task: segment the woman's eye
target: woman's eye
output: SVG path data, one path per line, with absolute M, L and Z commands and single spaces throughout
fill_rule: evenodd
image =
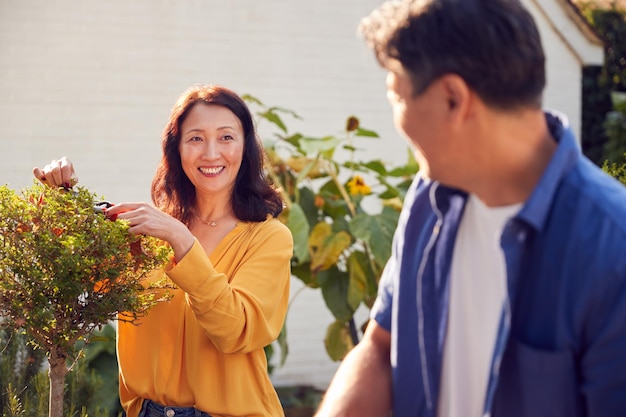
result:
M 202 138 L 198 136 L 195 136 L 188 139 L 192 142 L 198 142 L 202 141 Z
M 223 138 L 223 140 L 229 141 L 234 140 L 233 136 L 229 135 L 224 135 Z

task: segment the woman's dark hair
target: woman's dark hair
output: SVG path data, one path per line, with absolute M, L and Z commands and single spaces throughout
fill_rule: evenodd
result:
M 539 33 L 531 15 L 518 0 L 408 0 L 403 2 L 389 1 L 381 6 L 362 21 L 359 30 L 375 53 L 383 68 L 389 59 L 399 61 L 411 78 L 414 94 L 419 95 L 435 80 L 448 73 L 458 74 L 488 105 L 503 109 L 511 109 L 525 106 L 540 107 L 546 80 L 545 73 L 545 58 Z
M 257 222 L 265 220 L 268 214 L 277 217 L 283 209 L 283 202 L 279 193 L 264 173 L 266 157 L 260 141 L 256 133 L 253 119 L 250 111 L 245 102 L 234 92 L 226 88 L 213 85 L 195 85 L 182 94 L 172 109 L 169 120 L 163 131 L 162 144 L 163 155 L 152 182 L 151 195 L 154 204 L 165 212 L 185 223 L 189 224 L 193 215 L 192 211 L 196 201 L 195 187 L 183 171 L 179 149 L 181 137 L 180 129 L 191 108 L 200 103 L 222 106 L 232 111 L 241 123 L 244 134 L 244 147 L 242 161 L 231 196 L 234 213 L 240 220 Z

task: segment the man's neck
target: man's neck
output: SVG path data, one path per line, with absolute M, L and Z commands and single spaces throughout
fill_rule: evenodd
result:
M 543 112 L 535 109 L 511 114 L 493 113 L 477 126 L 474 134 L 475 146 L 468 150 L 470 156 L 464 159 L 466 165 L 459 168 L 455 186 L 475 195 L 488 206 L 493 207 L 515 204 L 526 201 L 539 181 L 550 161 L 557 147 L 556 141 L 550 135 Z M 473 145 L 468 143 L 468 148 Z

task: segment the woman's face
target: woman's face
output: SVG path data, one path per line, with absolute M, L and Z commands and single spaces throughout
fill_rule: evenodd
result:
M 195 187 L 197 195 L 216 195 L 230 199 L 230 195 L 242 162 L 244 147 L 244 132 L 240 121 L 232 111 L 223 106 L 200 103 L 196 103 L 190 110 L 180 129 L 181 138 L 179 146 L 182 168 L 185 173 Z

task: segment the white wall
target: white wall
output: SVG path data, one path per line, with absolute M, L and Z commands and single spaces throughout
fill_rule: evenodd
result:
M 364 139 L 365 159 L 374 157 L 401 162 L 406 158 L 406 144 L 394 130 L 384 91 L 384 74 L 355 32 L 360 19 L 379 4 L 379 0 L 305 1 L 271 0 L 178 0 L 91 1 L 69 0 L 0 0 L 0 183 L 20 188 L 31 184 L 31 168 L 63 155 L 73 158 L 83 185 L 113 201 L 148 200 L 151 179 L 160 156 L 160 134 L 174 101 L 185 88 L 194 83 L 218 83 L 255 96 L 265 102 L 297 111 L 305 121 L 287 123 L 292 129 L 319 136 L 341 132 L 347 117 L 355 113 L 364 126 L 381 134 L 381 140 Z M 290 354 L 286 365 L 274 374 L 276 384 L 308 383 L 324 388 L 338 365 L 328 359 L 322 345 L 326 327 L 332 320 L 318 291 L 304 290 L 293 302 L 288 320 Z M 547 105 L 567 112 L 578 130 L 580 111 L 580 68 L 548 23 L 539 21 L 545 45 L 549 50 Z M 294 279 L 294 293 L 301 285 Z
M 365 125 L 385 135 L 388 146 L 405 147 L 394 132 L 384 93 L 384 74 L 355 33 L 358 20 L 379 2 L 374 0 L 296 2 L 284 1 L 153 1 L 149 0 L 92 2 L 65 0 L 50 2 L 31 0 L 1 0 L 0 5 L 0 140 L 2 144 L 0 181 L 19 187 L 30 184 L 30 167 L 64 154 L 74 158 L 82 181 L 113 200 L 146 199 L 151 178 L 160 154 L 160 134 L 174 101 L 185 88 L 194 83 L 216 83 L 225 85 L 240 93 L 252 94 L 267 103 L 295 110 L 306 120 L 299 128 L 311 134 L 326 134 L 340 131 L 349 115 L 356 113 Z

